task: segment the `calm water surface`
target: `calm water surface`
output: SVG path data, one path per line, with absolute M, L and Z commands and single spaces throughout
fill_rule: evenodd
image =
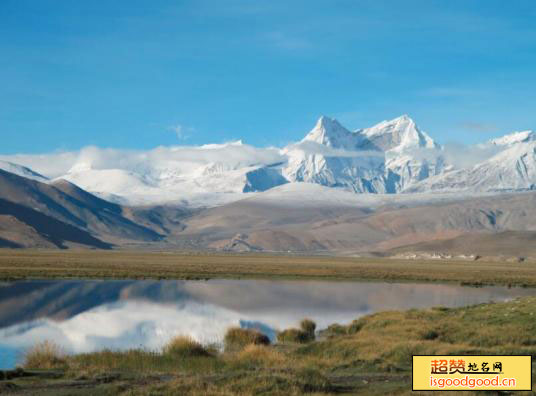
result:
M 441 306 L 456 307 L 491 301 L 501 301 L 521 296 L 536 295 L 536 289 L 496 287 L 473 288 L 447 284 L 361 282 L 239 280 L 210 280 L 206 281 L 25 281 L 0 284 L 0 368 L 12 368 L 18 363 L 25 348 L 45 339 L 53 340 L 69 352 L 87 352 L 105 348 L 120 349 L 139 347 L 157 350 L 172 337 L 179 334 L 190 335 L 202 342 L 220 342 L 226 329 L 231 326 L 252 327 L 259 328 L 273 338 L 278 330 L 297 325 L 303 317 L 313 318 L 321 329 L 332 323 L 347 323 L 360 316 L 376 311 Z

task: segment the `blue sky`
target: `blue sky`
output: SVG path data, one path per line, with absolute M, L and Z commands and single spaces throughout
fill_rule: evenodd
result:
M 515 130 L 536 128 L 536 2 L 532 0 L 503 1 L 499 0 L 404 0 L 248 1 L 244 0 L 140 1 L 0 0 L 0 118 L 1 154 L 74 150 L 84 146 L 148 149 L 160 145 L 213 143 L 239 139 L 256 146 L 283 145 L 302 138 L 322 113 L 336 118 L 352 130 L 407 113 L 439 142 L 474 143 Z

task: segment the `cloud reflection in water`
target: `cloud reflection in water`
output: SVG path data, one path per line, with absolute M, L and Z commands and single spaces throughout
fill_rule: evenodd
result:
M 187 334 L 204 343 L 220 342 L 227 327 L 240 325 L 244 327 L 261 326 L 273 336 L 277 330 L 296 325 L 303 317 L 311 317 L 322 328 L 334 322 L 347 323 L 361 315 L 381 310 L 417 308 L 440 305 L 459 306 L 536 294 L 534 289 L 510 289 L 502 287 L 471 288 L 454 285 L 372 282 L 273 281 L 251 280 L 212 280 L 208 281 L 63 281 L 17 282 L 0 286 L 0 355 L 5 351 L 21 350 L 44 339 L 53 340 L 70 352 L 87 352 L 105 348 L 122 349 L 137 347 L 157 350 L 174 335 Z M 13 358 L 0 359 L 0 366 L 13 367 Z

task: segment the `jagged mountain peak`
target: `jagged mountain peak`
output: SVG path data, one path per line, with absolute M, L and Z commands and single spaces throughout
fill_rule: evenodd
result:
M 417 148 L 436 148 L 438 146 L 430 136 L 424 132 L 420 130 L 414 120 L 406 114 L 391 120 L 386 120 L 379 123 L 372 127 L 355 131 L 370 140 L 371 144 L 384 151 L 394 150 L 395 151 L 402 151 Z
M 400 116 L 390 120 L 384 120 L 371 127 L 360 130 L 363 133 L 369 136 L 373 136 L 371 135 L 386 133 L 387 130 L 394 129 L 406 129 L 410 128 L 414 129 L 418 129 L 414 120 L 407 114 L 404 114 Z
M 330 130 L 338 128 L 344 128 L 336 119 L 323 115 L 321 115 L 317 121 L 315 128 L 323 128 L 327 130 Z
M 356 135 L 344 127 L 335 119 L 325 116 L 321 116 L 316 123 L 314 127 L 305 137 L 302 141 L 310 141 L 330 147 L 336 148 L 351 149 L 355 148 L 359 139 Z

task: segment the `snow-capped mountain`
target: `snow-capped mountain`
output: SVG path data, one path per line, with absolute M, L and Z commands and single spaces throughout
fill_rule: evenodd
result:
M 407 115 L 403 115 L 390 121 L 383 121 L 372 127 L 358 130 L 354 133 L 363 137 L 367 144 L 360 146 L 365 149 L 374 149 L 384 151 L 402 152 L 410 150 L 424 148 L 431 149 L 440 148 L 429 135 L 419 129 L 414 121 Z
M 504 136 L 499 138 L 493 139 L 489 141 L 490 144 L 498 146 L 505 146 L 514 144 L 519 143 L 523 143 L 532 141 L 536 141 L 536 132 L 529 130 L 524 131 L 516 132 Z
M 371 127 L 350 131 L 334 119 L 322 116 L 301 141 L 282 148 L 255 148 L 240 141 L 200 146 L 183 146 L 159 147 L 150 151 L 138 152 L 88 147 L 79 152 L 63 153 L 47 162 L 47 156 L 17 156 L 17 161 L 24 166 L 13 164 L 9 156 L 2 156 L 6 161 L 0 161 L 0 168 L 22 176 L 45 182 L 64 179 L 106 199 L 127 204 L 180 203 L 192 206 L 215 206 L 244 198 L 246 193 L 262 192 L 287 183 L 306 182 L 355 193 L 395 194 L 399 193 L 448 191 L 485 192 L 536 189 L 536 133 L 532 131 L 515 132 L 479 145 L 464 148 L 466 155 L 438 144 L 406 114 L 389 121 L 383 121 Z M 47 173 L 49 163 L 54 163 L 54 172 Z M 35 168 L 39 173 L 33 171 L 25 166 Z
M 458 191 L 482 192 L 499 191 L 532 190 L 536 189 L 536 140 L 517 143 L 507 143 L 505 149 L 492 157 L 469 168 L 459 169 L 432 177 L 408 188 L 405 192 Z
M 330 187 L 341 187 L 358 193 L 369 192 L 387 192 L 384 176 L 385 170 L 384 166 L 385 160 L 384 153 L 378 151 L 370 152 L 359 148 L 366 143 L 364 137 L 358 133 L 351 132 L 343 127 L 335 120 L 323 116 L 318 121 L 313 129 L 297 144 L 289 146 L 283 150 L 288 159 L 286 165 L 282 171 L 283 177 L 292 182 L 304 182 L 315 183 Z
M 360 148 L 365 142 L 364 138 L 361 134 L 351 132 L 345 128 L 336 120 L 325 116 L 321 116 L 314 127 L 302 140 L 302 142 L 313 142 L 327 147 L 352 151 Z
M 34 171 L 27 167 L 16 164 L 11 162 L 5 161 L 0 160 L 0 169 L 26 178 L 42 182 L 47 182 L 48 178 Z
M 357 131 L 370 141 L 370 145 L 386 152 L 386 161 L 385 165 L 387 178 L 393 185 L 392 192 L 399 192 L 408 186 L 427 178 L 442 173 L 447 167 L 441 151 L 441 147 L 427 134 L 419 129 L 414 121 L 407 114 L 390 121 L 384 121 L 370 128 Z
M 250 146 L 243 145 L 240 141 L 225 144 L 201 146 L 187 152 L 172 149 L 164 155 L 154 154 L 155 159 L 144 156 L 137 156 L 126 161 L 126 166 L 119 168 L 121 164 L 106 166 L 96 161 L 92 162 L 88 155 L 82 156 L 80 160 L 76 161 L 66 173 L 54 180 L 64 179 L 85 189 L 103 198 L 119 203 L 146 204 L 172 202 L 195 206 L 212 206 L 239 199 L 243 193 L 265 190 L 287 182 L 281 174 L 277 161 L 271 164 L 270 159 L 232 160 L 233 155 L 237 156 L 236 151 L 251 150 Z M 222 158 L 216 162 L 212 160 L 217 157 L 223 157 L 229 155 L 231 160 L 226 161 Z M 269 162 L 265 166 L 262 162 Z M 277 155 L 276 160 L 281 159 Z
M 425 133 L 419 130 L 414 121 L 407 114 L 390 121 L 384 121 L 372 127 L 351 132 L 340 125 L 337 121 L 322 116 L 315 126 L 300 143 L 290 148 L 287 152 L 289 158 L 288 165 L 282 173 L 291 181 L 300 181 L 318 183 L 326 186 L 346 188 L 359 193 L 397 193 L 409 185 L 442 172 L 445 166 L 440 147 Z M 318 145 L 315 151 L 312 143 Z

